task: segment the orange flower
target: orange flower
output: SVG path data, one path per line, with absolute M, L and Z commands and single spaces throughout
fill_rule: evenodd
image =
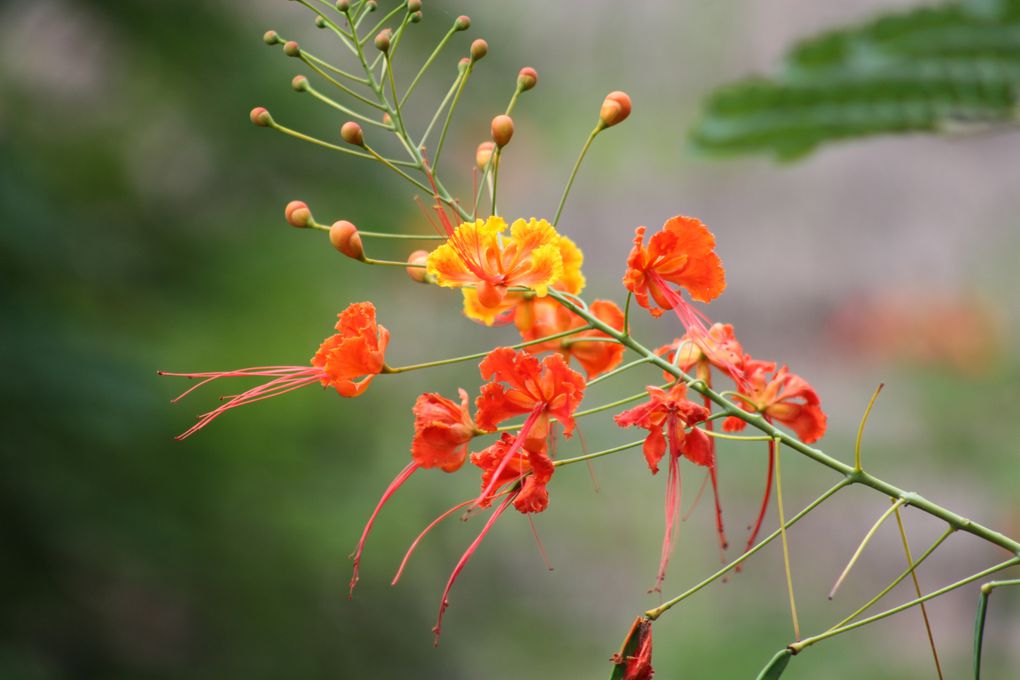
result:
M 447 472 L 454 472 L 462 466 L 467 456 L 467 445 L 476 434 L 476 429 L 468 410 L 468 395 L 462 388 L 459 392 L 460 400 L 459 404 L 436 393 L 427 393 L 419 396 L 413 408 L 415 419 L 415 432 L 412 444 L 412 457 L 419 467 L 426 468 L 438 467 Z
M 624 277 L 624 284 L 634 295 L 639 304 L 647 309 L 655 316 L 660 316 L 665 309 L 676 309 L 678 294 L 667 284 L 672 283 L 686 289 L 694 300 L 708 303 L 722 293 L 725 287 L 725 272 L 715 250 L 715 237 L 701 221 L 691 217 L 677 216 L 667 220 L 662 229 L 650 238 L 647 246 L 643 245 L 645 227 L 638 227 L 635 233 L 634 246 L 628 258 L 628 268 Z M 654 308 L 651 301 L 662 308 Z
M 686 385 L 678 381 L 668 392 L 655 386 L 647 386 L 650 401 L 616 415 L 614 420 L 621 427 L 639 426 L 649 431 L 644 444 L 644 455 L 652 474 L 658 473 L 658 463 L 665 454 L 667 447 L 667 437 L 670 452 L 666 496 L 666 522 L 658 575 L 653 590 L 660 591 L 676 537 L 676 523 L 680 506 L 680 486 L 679 459 L 682 455 L 695 464 L 713 469 L 715 465 L 714 451 L 709 438 L 704 432 L 694 426 L 710 416 L 709 410 L 686 399 Z
M 464 315 L 471 319 L 489 326 L 505 323 L 513 319 L 511 311 L 522 306 L 528 306 L 536 300 L 535 293 L 517 292 L 508 292 L 499 304 L 492 306 L 482 305 L 477 290 L 465 287 L 462 291 L 464 302 Z M 562 275 L 553 283 L 557 289 L 575 295 L 580 294 L 585 284 L 585 279 L 581 271 L 583 260 L 583 253 L 572 240 L 565 236 L 559 236 L 557 243 L 562 262 Z
M 558 352 L 566 358 L 574 357 L 584 369 L 589 380 L 598 375 L 614 368 L 621 362 L 625 349 L 623 345 L 613 342 L 584 342 L 582 338 L 596 338 L 609 339 L 608 334 L 592 329 L 558 339 L 530 346 L 525 349 L 531 353 L 550 351 Z M 543 298 L 519 305 L 515 312 L 514 321 L 525 342 L 583 327 L 587 322 L 554 300 Z M 611 301 L 597 300 L 590 305 L 590 311 L 599 319 L 617 330 L 623 330 L 624 315 L 617 305 Z
M 172 401 L 177 401 L 196 389 L 216 379 L 228 377 L 267 377 L 273 379 L 239 394 L 224 398 L 226 402 L 217 408 L 199 416 L 199 422 L 176 438 L 183 439 L 198 431 L 219 416 L 233 408 L 283 394 L 316 382 L 326 387 L 332 387 L 343 397 L 356 397 L 364 391 L 376 374 L 384 370 L 384 355 L 389 339 L 389 330 L 377 324 L 374 305 L 370 302 L 353 303 L 339 314 L 335 327 L 338 332 L 324 340 L 311 360 L 311 366 L 264 366 L 225 371 L 197 373 L 177 373 L 159 372 L 160 375 L 178 376 L 203 379 Z
M 672 343 L 658 348 L 655 353 L 662 356 L 685 372 L 690 374 L 692 369 L 696 378 L 712 386 L 710 368 L 714 367 L 727 373 L 738 383 L 743 379 L 742 367 L 744 356 L 742 346 L 736 338 L 730 324 L 715 323 L 703 334 L 693 334 L 689 332 Z M 665 379 L 671 381 L 676 378 L 671 373 L 664 372 Z
M 507 451 L 513 446 L 515 437 L 508 433 L 503 433 L 500 439 L 482 451 L 471 454 L 471 462 L 483 470 L 481 486 L 483 490 L 489 487 L 498 488 L 509 482 L 523 479 L 520 491 L 514 495 L 513 504 L 520 513 L 535 513 L 544 511 L 548 506 L 548 492 L 546 487 L 555 469 L 551 459 L 542 451 L 529 451 L 521 448 L 516 456 L 512 456 L 504 467 L 500 469 L 500 464 L 506 457 Z M 491 502 L 491 498 L 486 498 L 482 502 L 483 506 L 488 506 Z
M 510 227 L 510 234 L 506 235 L 507 223 L 499 216 L 491 216 L 485 221 L 465 222 L 451 232 L 447 241 L 428 256 L 426 271 L 442 286 L 449 287 L 475 286 L 478 304 L 489 310 L 499 310 L 510 287 L 523 287 L 533 289 L 538 296 L 546 295 L 548 287 L 563 275 L 563 258 L 560 251 L 559 236 L 554 227 L 544 220 L 516 220 Z

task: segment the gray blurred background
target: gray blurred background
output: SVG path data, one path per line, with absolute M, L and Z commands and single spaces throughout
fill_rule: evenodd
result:
M 430 633 L 445 578 L 482 523 L 450 521 L 425 540 L 397 589 L 387 584 L 408 543 L 430 519 L 478 489 L 475 472 L 417 474 L 382 513 L 367 548 L 359 591 L 347 602 L 348 555 L 379 493 L 407 460 L 413 398 L 422 391 L 476 390 L 480 380 L 473 365 L 381 378 L 356 402 L 311 389 L 234 411 L 183 444 L 171 440 L 222 392 L 212 388 L 169 407 L 182 384 L 155 377 L 156 369 L 184 371 L 305 362 L 347 303 L 371 298 L 393 336 L 388 357 L 394 365 L 429 360 L 514 342 L 513 328 L 483 329 L 462 318 L 456 293 L 411 284 L 399 270 L 360 267 L 338 255 L 320 233 L 294 231 L 281 218 L 286 201 L 301 197 L 324 223 L 345 217 L 364 228 L 428 232 L 408 186 L 384 171 L 249 125 L 248 109 L 265 104 L 279 122 L 335 141 L 339 118 L 287 84 L 302 65 L 260 41 L 268 27 L 330 56 L 343 55 L 299 4 L 281 0 L 177 2 L 37 1 L 0 3 L 0 192 L 4 373 L 0 494 L 0 678 L 602 677 L 634 614 L 658 602 L 646 589 L 654 579 L 661 536 L 664 475 L 651 478 L 638 450 L 597 461 L 598 493 L 582 465 L 561 469 L 551 484 L 551 506 L 535 520 L 555 570 L 546 572 L 524 517 L 509 512 L 490 534 L 454 589 L 438 651 Z M 761 160 L 713 161 L 688 154 L 683 141 L 703 96 L 727 80 L 773 68 L 794 39 L 909 2 L 873 1 L 469 3 L 429 0 L 395 62 L 404 83 L 458 13 L 469 12 L 474 26 L 440 57 L 412 101 L 419 129 L 447 88 L 471 37 L 485 36 L 490 47 L 463 99 L 443 160 L 447 184 L 468 195 L 475 147 L 505 106 L 521 65 L 538 69 L 539 86 L 522 97 L 501 171 L 501 207 L 507 216 L 552 216 L 566 175 L 607 91 L 625 88 L 635 102 L 633 116 L 594 144 L 560 225 L 586 252 L 587 296 L 624 300 L 619 281 L 635 225 L 657 226 L 674 214 L 698 215 L 715 232 L 728 273 L 727 293 L 707 310 L 713 319 L 732 322 L 749 353 L 788 363 L 816 387 L 831 418 L 823 449 L 849 461 L 858 420 L 876 384 L 887 383 L 864 438 L 871 471 L 1014 536 L 1020 534 L 1020 364 L 1017 351 L 1020 232 L 1020 135 L 882 138 L 831 146 L 790 167 Z M 778 545 L 753 558 L 743 573 L 699 593 L 655 624 L 656 677 L 749 678 L 792 637 Z M 821 632 L 889 582 L 905 565 L 893 524 L 883 528 L 833 603 L 824 596 L 864 533 L 888 502 L 866 489 L 841 494 L 790 533 L 803 631 Z M 925 678 L 935 676 L 919 613 L 913 610 L 811 648 L 789 666 L 789 678 Z M 755 514 L 764 479 L 764 445 L 720 445 L 722 499 L 734 556 Z M 929 610 L 948 679 L 969 670 L 975 587 L 932 602 Z M 685 524 L 664 589 L 668 595 L 695 583 L 718 563 L 708 498 Z M 985 653 L 987 678 L 1014 677 L 1020 664 L 1020 594 L 1001 590 L 992 599 Z M 922 586 L 932 590 L 1003 559 L 998 550 L 957 535 L 920 570 Z M 789 453 L 783 458 L 788 513 L 836 482 L 835 475 Z M 658 374 L 632 372 L 590 390 L 592 406 L 636 391 Z M 636 438 L 597 416 L 581 424 L 590 447 L 600 449 Z M 905 513 L 915 555 L 943 529 L 914 510 Z M 635 332 L 655 345 L 672 339 L 676 323 L 637 314 Z M 685 509 L 704 473 L 685 465 Z M 378 255 L 400 258 L 407 249 L 382 245 Z M 904 582 L 888 604 L 913 597 Z M 576 438 L 560 454 L 580 451 Z

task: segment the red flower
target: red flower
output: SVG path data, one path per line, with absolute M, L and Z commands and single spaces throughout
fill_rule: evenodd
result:
M 676 520 L 680 505 L 680 490 L 679 459 L 681 455 L 698 465 L 714 468 L 715 463 L 713 450 L 708 436 L 693 425 L 704 421 L 710 414 L 709 410 L 686 399 L 686 385 L 678 382 L 667 392 L 659 387 L 647 386 L 650 401 L 614 416 L 616 422 L 620 427 L 640 426 L 649 432 L 644 444 L 644 454 L 652 474 L 658 473 L 658 463 L 666 452 L 668 439 L 670 455 L 667 482 L 665 521 L 665 530 L 658 576 L 653 590 L 660 591 L 675 539 Z M 664 437 L 663 428 L 667 431 Z
M 158 372 L 164 375 L 203 379 L 172 401 L 177 401 L 196 389 L 216 379 L 228 377 L 270 377 L 270 381 L 238 394 L 223 398 L 227 402 L 213 410 L 199 416 L 199 422 L 176 438 L 183 439 L 198 431 L 219 416 L 233 408 L 283 394 L 316 382 L 326 387 L 332 387 L 343 397 L 356 397 L 364 391 L 374 377 L 384 370 L 384 355 L 389 339 L 389 331 L 376 323 L 375 308 L 371 302 L 353 303 L 339 314 L 335 327 L 338 332 L 324 340 L 311 360 L 311 366 L 276 366 L 245 368 L 229 371 L 194 373 L 178 373 Z
M 522 513 L 535 513 L 544 511 L 548 505 L 548 493 L 546 487 L 554 471 L 553 461 L 542 451 L 532 451 L 522 448 L 500 469 L 500 464 L 506 459 L 508 450 L 513 446 L 515 438 L 510 433 L 503 433 L 500 439 L 482 451 L 471 454 L 471 462 L 483 470 L 481 485 L 482 489 L 498 488 L 509 482 L 522 480 L 521 490 L 515 495 L 513 502 L 515 508 Z M 481 503 L 487 507 L 491 502 L 491 496 L 486 496 Z
M 413 408 L 415 419 L 415 432 L 412 444 L 412 457 L 419 467 L 428 468 L 438 467 L 447 472 L 454 472 L 462 466 L 467 456 L 468 444 L 477 432 L 468 410 L 468 395 L 462 388 L 459 392 L 460 400 L 459 404 L 436 393 L 426 393 L 419 396 Z
M 744 354 L 741 344 L 736 338 L 731 324 L 714 323 L 705 333 L 697 337 L 689 332 L 672 343 L 658 348 L 656 352 L 688 374 L 692 372 L 696 378 L 711 386 L 711 367 L 728 373 L 738 384 L 743 377 Z M 676 377 L 664 371 L 665 379 L 671 381 Z
M 668 220 L 661 231 L 651 236 L 647 246 L 643 245 L 645 227 L 638 227 L 635 233 L 634 245 L 628 258 L 624 284 L 634 295 L 637 302 L 656 316 L 660 316 L 664 309 L 677 309 L 678 293 L 667 284 L 672 283 L 686 289 L 694 300 L 708 303 L 722 293 L 725 287 L 725 273 L 718 255 L 714 252 L 715 238 L 701 221 L 691 217 L 677 216 Z M 653 307 L 653 302 L 662 309 Z
M 573 356 L 584 369 L 589 380 L 616 367 L 621 362 L 625 349 L 623 345 L 613 342 L 584 342 L 583 338 L 609 339 L 608 334 L 592 329 L 558 339 L 527 347 L 527 352 L 534 353 L 546 351 L 558 352 L 568 359 Z M 519 304 L 515 312 L 514 321 L 525 342 L 583 327 L 587 322 L 554 300 L 547 298 L 538 298 Z M 618 330 L 623 330 L 624 316 L 618 305 L 610 301 L 596 300 L 590 306 L 590 311 L 600 320 Z

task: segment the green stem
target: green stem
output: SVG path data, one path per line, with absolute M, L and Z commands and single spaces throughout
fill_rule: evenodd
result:
M 907 536 L 899 508 L 895 508 L 895 516 L 906 558 L 917 597 L 922 597 L 922 593 Z M 922 601 L 920 608 L 934 662 L 939 680 L 944 678 L 932 630 L 927 612 L 926 606 Z M 876 392 L 876 396 L 881 387 Z
M 362 46 L 367 43 L 368 40 L 372 39 L 389 20 L 406 7 L 406 2 L 401 2 L 392 10 L 388 13 L 371 29 L 364 34 L 364 39 L 360 41 Z
M 499 162 L 501 155 L 502 149 L 498 147 L 494 151 L 491 162 L 492 168 L 492 177 L 493 177 L 491 189 L 491 212 L 494 216 L 498 214 L 497 204 L 496 200 L 497 196 L 498 180 Z
M 583 455 L 571 458 L 554 461 L 554 466 L 559 467 L 585 461 L 634 448 L 643 444 L 645 440 L 642 439 L 637 441 L 604 450 Z
M 461 79 L 464 73 L 458 72 L 457 76 L 433 115 L 431 120 L 416 147 L 420 147 L 424 145 L 435 125 L 450 99 L 454 94 L 458 87 Z
M 432 164 L 433 174 L 437 171 L 442 150 L 451 120 L 465 86 L 473 69 L 474 61 L 468 63 L 457 87 L 453 101 L 450 106 L 447 113 L 437 146 L 436 152 L 433 157 Z
M 624 316 L 623 333 L 628 336 L 630 335 L 629 315 L 630 315 L 631 304 L 633 297 L 633 292 L 628 291 L 624 309 Z M 675 356 L 679 357 L 679 351 L 677 351 Z
M 780 530 L 785 572 L 789 598 L 792 622 L 795 640 L 800 640 L 800 630 L 796 607 L 790 562 L 787 536 L 784 513 L 781 480 L 781 448 L 778 438 L 775 442 L 775 469 L 776 497 L 780 522 Z
M 789 645 L 792 652 L 796 654 L 808 647 L 829 638 L 869 624 L 888 617 L 929 600 L 940 596 L 1004 569 L 1020 564 L 1020 557 L 1015 557 L 958 581 L 926 595 L 880 613 L 839 628 L 834 629 Z
M 646 364 L 648 359 L 640 358 L 618 367 L 591 380 L 587 384 L 588 388 L 603 381 L 620 374 L 634 367 Z M 576 342 L 583 341 L 579 339 L 574 341 Z
M 673 607 L 725 575 L 781 535 L 782 530 L 778 529 L 738 557 L 710 576 L 681 594 L 665 602 L 659 606 L 645 612 L 645 616 L 654 620 Z M 783 525 L 782 529 L 788 529 L 794 525 L 810 512 L 827 500 L 838 491 L 851 483 L 844 478 L 799 512 Z
M 448 30 L 437 46 L 426 60 L 408 87 L 400 101 L 400 105 L 403 106 L 426 71 L 432 64 L 449 41 L 458 30 L 456 24 Z
M 398 367 L 384 367 L 382 374 L 393 374 L 437 366 L 452 364 L 482 358 L 490 354 L 492 350 L 446 359 Z M 587 330 L 588 326 L 579 328 L 573 329 L 533 340 L 511 345 L 510 349 L 517 349 L 553 340 Z
M 415 263 L 403 261 L 397 261 L 376 259 L 365 257 L 362 262 L 366 264 L 372 265 L 391 266 L 407 268 L 424 268 L 427 266 L 422 263 Z
M 553 222 L 553 226 L 557 225 L 566 201 L 581 164 L 588 150 L 597 134 L 603 129 L 601 125 L 597 125 L 589 135 L 581 150 L 579 155 L 574 165 L 560 200 Z
M 906 502 L 902 499 L 896 499 L 890 508 L 886 510 L 872 526 L 866 534 L 832 588 L 827 599 L 833 599 L 837 591 L 871 539 L 886 519 L 896 511 Z
M 980 680 L 984 628 L 986 619 L 988 600 L 993 589 L 997 587 L 1020 585 L 1020 579 L 1010 579 L 1012 580 L 993 581 L 983 584 L 980 589 L 979 602 L 975 623 L 974 652 L 974 680 Z
M 299 52 L 299 57 L 303 62 L 336 87 L 349 96 L 377 109 L 381 111 L 386 111 L 386 107 L 358 93 L 332 76 L 307 57 L 303 50 Z
M 321 17 L 324 21 L 338 37 L 345 46 L 354 53 L 354 46 L 350 43 L 353 39 L 352 36 L 338 26 L 317 9 L 304 0 L 298 0 L 298 2 L 314 13 Z M 321 3 L 329 7 L 328 3 L 323 2 Z
M 392 130 L 392 127 L 370 117 L 357 112 L 324 95 L 308 84 L 305 91 L 320 101 L 345 114 L 368 124 L 388 130 Z
M 358 229 L 358 234 L 362 237 L 368 238 L 391 239 L 424 240 L 446 240 L 446 235 L 430 234 L 402 234 L 379 232 L 366 231 Z
M 855 470 L 859 471 L 862 470 L 861 455 L 861 446 L 864 429 L 874 405 L 880 393 L 884 386 L 884 383 L 880 383 L 874 392 L 867 406 L 860 422 L 856 437 L 855 448 Z

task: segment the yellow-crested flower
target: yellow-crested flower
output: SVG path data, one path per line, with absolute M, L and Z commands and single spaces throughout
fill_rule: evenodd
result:
M 481 304 L 476 289 L 464 288 L 462 291 L 464 299 L 464 315 L 489 327 L 502 320 L 510 321 L 511 317 L 509 313 L 521 304 L 527 304 L 536 296 L 532 293 L 516 292 L 508 292 L 497 305 L 489 306 Z M 565 236 L 559 236 L 557 242 L 562 262 L 562 272 L 559 278 L 549 284 L 562 291 L 575 295 L 580 294 L 585 284 L 585 279 L 581 271 L 583 260 L 583 253 L 572 240 Z
M 461 223 L 444 244 L 430 254 L 427 261 L 427 272 L 440 285 L 448 287 L 474 286 L 465 290 L 465 313 L 470 317 L 491 325 L 499 315 L 514 305 L 519 300 L 508 300 L 510 287 L 530 288 L 538 297 L 547 295 L 549 286 L 564 278 L 565 260 L 573 270 L 569 274 L 569 286 L 584 285 L 580 272 L 581 252 L 570 240 L 560 236 L 546 220 L 516 220 L 509 227 L 501 217 L 493 216 L 485 220 Z

